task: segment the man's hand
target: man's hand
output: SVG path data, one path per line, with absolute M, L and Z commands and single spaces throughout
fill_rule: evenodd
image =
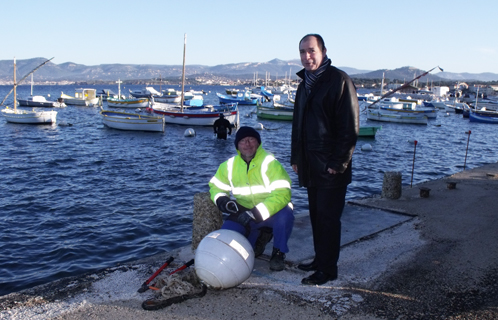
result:
M 216 204 L 220 211 L 227 213 L 237 213 L 238 211 L 238 207 L 235 201 L 231 200 L 228 196 L 224 196 L 217 199 Z

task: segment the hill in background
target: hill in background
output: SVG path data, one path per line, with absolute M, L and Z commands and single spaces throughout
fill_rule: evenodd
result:
M 93 66 L 88 66 L 71 62 L 59 64 L 49 62 L 34 73 L 34 82 L 83 82 L 127 80 L 136 80 L 159 79 L 178 81 L 181 77 L 182 65 L 121 64 L 104 64 Z M 267 62 L 252 62 L 228 64 L 212 66 L 196 65 L 186 65 L 186 77 L 207 80 L 229 79 L 233 81 L 250 81 L 256 77 L 261 80 L 268 76 L 273 80 L 285 80 L 291 75 L 291 79 L 297 79 L 295 73 L 302 69 L 301 63 L 298 59 L 286 61 L 275 59 Z M 406 82 L 426 71 L 411 67 L 405 67 L 393 70 L 379 70 L 373 71 L 356 69 L 349 67 L 339 67 L 354 78 L 363 79 L 382 79 L 382 74 L 385 73 L 385 78 L 393 81 Z M 498 80 L 498 74 L 488 73 L 475 74 L 463 73 L 439 72 L 425 76 L 419 81 L 494 81 Z M 48 59 L 44 58 L 31 58 L 33 59 L 17 60 L 17 80 Z M 9 60 L 0 60 L 0 84 L 11 84 L 13 79 L 13 62 Z M 26 79 L 24 83 L 28 83 L 30 79 Z

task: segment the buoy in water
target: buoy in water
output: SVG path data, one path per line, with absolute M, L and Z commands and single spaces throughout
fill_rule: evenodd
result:
M 196 134 L 194 129 L 193 128 L 189 128 L 185 130 L 184 135 L 186 137 L 194 137 Z
M 224 229 L 211 232 L 203 238 L 196 249 L 195 258 L 195 271 L 199 279 L 209 287 L 215 289 L 227 289 L 238 285 L 248 279 L 252 271 L 254 264 L 254 252 L 252 247 L 248 240 L 241 234 L 235 231 Z
M 263 130 L 264 128 L 263 124 L 259 123 L 253 127 L 255 130 Z
M 364 144 L 363 146 L 362 144 L 361 150 L 364 151 L 372 151 L 373 149 L 371 144 Z

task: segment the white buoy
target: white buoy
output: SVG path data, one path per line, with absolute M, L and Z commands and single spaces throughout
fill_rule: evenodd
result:
M 263 130 L 264 128 L 263 124 L 259 123 L 253 127 L 255 130 Z
M 254 264 L 254 252 L 252 247 L 248 240 L 241 234 L 235 231 L 224 229 L 211 232 L 203 238 L 196 249 L 195 258 L 195 271 L 199 279 L 205 284 L 211 288 L 216 289 L 227 289 L 238 285 L 248 279 L 252 271 Z
M 196 134 L 194 129 L 193 128 L 189 128 L 185 130 L 184 135 L 186 137 L 194 137 Z
M 363 146 L 362 144 L 361 150 L 364 151 L 372 151 L 372 149 L 373 149 L 371 144 L 364 144 Z

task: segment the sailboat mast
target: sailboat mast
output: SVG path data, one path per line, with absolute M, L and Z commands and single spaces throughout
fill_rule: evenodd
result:
M 16 93 L 16 89 L 17 85 L 16 80 L 16 59 L 14 56 L 14 69 L 13 67 L 14 73 L 13 77 L 14 81 L 14 112 L 16 112 L 16 106 L 17 102 Z
M 185 73 L 185 64 L 186 50 L 186 46 L 187 36 L 188 35 L 184 34 L 184 41 L 183 60 L 183 64 L 182 77 L 181 96 L 181 112 L 183 112 L 184 96 L 184 91 Z
M 31 96 L 33 96 L 33 74 L 31 74 Z

